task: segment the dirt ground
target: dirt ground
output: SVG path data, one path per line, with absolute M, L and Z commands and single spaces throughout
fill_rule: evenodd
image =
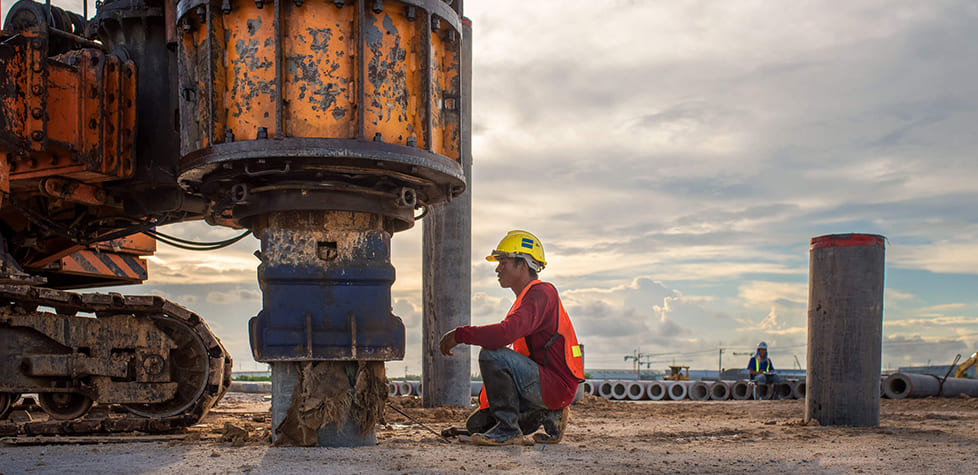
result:
M 505 472 L 558 474 L 607 473 L 973 473 L 978 441 L 978 398 L 882 400 L 880 427 L 870 428 L 803 426 L 804 401 L 650 402 L 618 402 L 589 396 L 572 406 L 571 421 L 563 442 L 557 445 L 477 447 L 455 441 L 447 442 L 388 408 L 385 414 L 386 424 L 377 428 L 378 445 L 360 448 L 274 448 L 269 446 L 269 403 L 262 395 L 229 393 L 202 423 L 181 434 L 159 437 L 137 435 L 95 443 L 23 444 L 24 440 L 3 439 L 0 444 L 0 474 L 23 473 L 365 473 L 496 473 Z M 470 408 L 421 409 L 418 397 L 391 397 L 391 402 L 417 420 L 438 431 L 453 425 L 461 426 Z

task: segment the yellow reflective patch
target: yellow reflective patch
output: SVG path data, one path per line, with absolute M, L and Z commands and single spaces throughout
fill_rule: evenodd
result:
M 573 347 L 572 345 L 572 356 L 577 357 L 581 357 L 581 351 L 579 346 L 578 345 L 574 345 Z

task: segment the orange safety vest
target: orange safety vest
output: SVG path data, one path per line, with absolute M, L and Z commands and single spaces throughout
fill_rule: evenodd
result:
M 585 381 L 582 354 L 573 326 L 558 296 L 558 330 L 544 346 L 546 350 L 556 341 L 558 336 L 563 336 L 565 355 L 564 362 L 576 378 L 581 382 Z M 530 352 L 525 337 L 516 340 L 510 345 L 513 350 L 529 358 Z M 525 287 L 519 295 L 509 311 L 507 317 L 516 311 L 528 290 L 536 284 L 543 283 L 539 280 L 533 280 Z M 488 409 L 489 407 L 484 385 L 479 395 L 480 409 Z

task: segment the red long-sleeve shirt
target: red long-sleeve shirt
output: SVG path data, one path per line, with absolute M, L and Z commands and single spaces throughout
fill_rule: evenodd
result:
M 505 347 L 520 338 L 526 337 L 531 359 L 538 364 L 542 399 L 550 409 L 560 409 L 572 403 L 579 383 L 565 362 L 564 339 L 560 335 L 548 350 L 543 348 L 557 330 L 559 318 L 559 298 L 556 290 L 550 283 L 542 283 L 533 286 L 526 292 L 519 306 L 511 311 L 502 322 L 483 326 L 461 326 L 456 329 L 456 342 L 480 346 L 486 349 L 493 350 Z

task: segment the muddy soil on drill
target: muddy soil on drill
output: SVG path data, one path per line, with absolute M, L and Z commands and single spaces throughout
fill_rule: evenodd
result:
M 12 445 L 9 438 L 0 447 L 0 473 L 365 473 L 416 473 L 503 472 L 564 474 L 595 473 L 973 473 L 978 441 L 978 398 L 882 401 L 880 428 L 822 427 L 802 424 L 804 401 L 652 402 L 616 402 L 590 397 L 573 406 L 571 423 L 562 444 L 545 446 L 475 447 L 455 441 L 447 442 L 387 407 L 384 425 L 377 427 L 378 446 L 353 449 L 269 448 L 269 403 L 260 395 L 229 393 L 202 423 L 168 440 L 140 441 L 137 435 L 124 442 L 76 444 Z M 392 403 L 417 420 L 438 431 L 452 425 L 460 426 L 470 408 L 421 409 L 417 397 L 394 397 Z

